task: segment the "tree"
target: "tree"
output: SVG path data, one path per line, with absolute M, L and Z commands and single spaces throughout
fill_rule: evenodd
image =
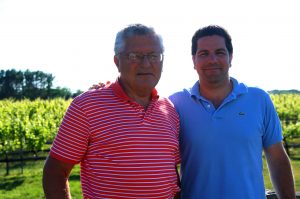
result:
M 72 95 L 70 89 L 66 88 L 57 87 L 52 89 L 54 77 L 52 74 L 45 73 L 41 71 L 33 71 L 26 70 L 25 72 L 13 70 L 7 70 L 6 71 L 2 70 L 0 72 L 0 99 L 9 98 L 20 99 L 27 98 L 32 100 L 38 98 L 44 99 L 60 97 L 67 99 L 79 95 L 83 91 L 78 91 Z
M 23 95 L 30 99 L 35 99 L 39 97 L 45 99 L 43 98 L 48 98 L 52 85 L 52 80 L 53 82 L 54 78 L 52 75 L 53 74 L 47 74 L 40 71 L 37 71 L 31 72 L 28 70 L 26 70 L 24 74 L 25 83 L 23 86 Z
M 56 87 L 55 89 L 50 89 L 48 95 L 49 98 L 54 98 L 61 97 L 67 99 L 71 98 L 72 96 L 72 94 L 70 90 L 71 89 L 65 88 Z
M 22 96 L 23 77 L 23 75 L 21 71 L 17 71 L 13 69 L 14 70 L 6 70 L 8 71 L 1 70 L 0 75 L 0 99 L 12 97 L 13 98 L 20 99 Z

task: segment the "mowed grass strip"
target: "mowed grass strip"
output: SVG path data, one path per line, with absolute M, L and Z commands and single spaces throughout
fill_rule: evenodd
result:
M 5 164 L 1 163 L 0 166 L 0 199 L 20 199 L 18 198 L 26 199 L 33 199 L 31 198 L 40 199 L 45 199 L 42 187 L 42 169 L 45 161 L 36 161 L 34 162 L 26 162 L 23 169 L 23 174 L 21 173 L 21 169 L 20 165 L 16 164 L 11 164 L 10 173 L 7 177 L 5 174 L 6 170 Z M 70 187 L 73 199 L 81 199 L 82 197 L 81 187 L 80 186 L 79 165 L 76 165 L 73 170 L 69 180 L 70 184 Z M 291 161 L 293 169 L 293 173 L 295 178 L 296 191 L 300 193 L 300 159 L 292 159 Z M 264 173 L 265 183 L 266 189 L 273 190 L 272 184 L 271 184 L 267 167 L 265 160 L 264 163 Z
M 26 162 L 23 169 L 23 174 L 21 173 L 21 169 L 20 165 L 11 163 L 12 168 L 10 168 L 10 174 L 6 176 L 6 169 L 5 164 L 1 163 L 0 166 L 0 199 L 15 199 L 19 198 L 26 199 L 45 199 L 42 187 L 42 172 L 44 161 L 35 161 L 33 162 Z M 72 199 L 81 199 L 82 197 L 81 187 L 80 186 L 79 165 L 76 165 L 72 171 L 69 181 L 72 194 Z

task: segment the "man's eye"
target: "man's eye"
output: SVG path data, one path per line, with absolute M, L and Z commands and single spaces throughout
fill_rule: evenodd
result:
M 132 53 L 128 55 L 128 58 L 131 60 L 137 60 L 138 59 L 138 55 L 134 54 L 132 54 Z
M 207 53 L 203 52 L 199 53 L 196 55 L 200 57 L 207 56 Z
M 155 54 L 151 54 L 147 56 L 152 60 L 155 60 L 160 56 Z
M 222 55 L 226 55 L 226 51 L 217 51 L 217 53 L 215 54 Z

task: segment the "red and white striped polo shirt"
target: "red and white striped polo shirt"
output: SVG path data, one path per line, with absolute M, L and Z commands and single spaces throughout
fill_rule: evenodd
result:
M 179 163 L 179 145 L 178 141 L 179 123 L 178 115 L 169 100 L 165 98 L 159 98 L 155 89 L 153 90 L 151 102 L 146 110 L 140 105 L 133 101 L 126 95 L 117 80 L 116 82 L 102 89 L 88 91 L 74 99 L 67 111 L 62 122 L 50 152 L 51 156 L 57 159 L 73 164 L 81 163 L 81 181 L 84 198 L 124 198 L 128 199 L 133 198 L 172 198 L 178 190 L 175 164 Z

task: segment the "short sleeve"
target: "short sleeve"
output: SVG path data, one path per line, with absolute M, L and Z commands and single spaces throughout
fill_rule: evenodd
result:
M 51 148 L 50 155 L 55 158 L 69 163 L 75 164 L 80 162 L 85 153 L 87 149 L 89 137 L 89 126 L 88 121 L 84 112 L 79 105 L 77 105 L 75 100 L 73 100 L 66 113 L 59 128 L 58 132 Z
M 264 127 L 263 144 L 264 148 L 267 148 L 272 145 L 281 141 L 282 141 L 283 138 L 282 133 L 282 129 L 280 121 L 277 113 L 273 103 L 269 95 L 267 94 L 266 93 L 265 102 L 265 107 L 266 105 L 265 112 L 264 123 Z

